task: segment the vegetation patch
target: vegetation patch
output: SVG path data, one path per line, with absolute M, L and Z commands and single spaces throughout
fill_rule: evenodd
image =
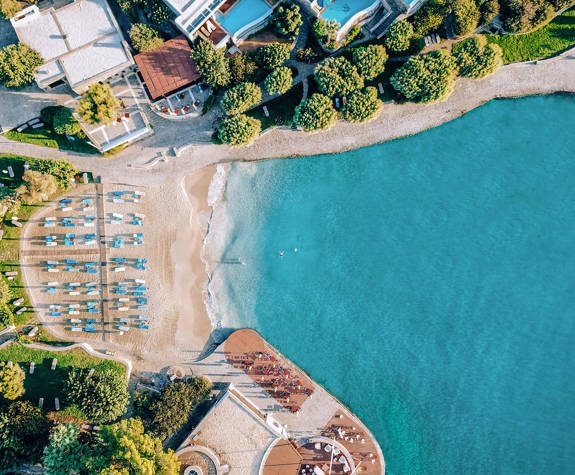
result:
M 533 32 L 521 35 L 488 35 L 487 39 L 489 43 L 499 45 L 503 52 L 503 61 L 505 64 L 517 62 L 538 60 L 554 56 L 574 46 L 575 46 L 575 9 L 571 9 L 558 16 L 548 24 Z
M 36 405 L 41 397 L 45 398 L 46 404 L 52 407 L 56 396 L 63 402 L 66 395 L 64 389 L 69 373 L 75 368 L 94 368 L 96 372 L 110 371 L 119 375 L 125 375 L 126 369 L 119 363 L 113 361 L 101 359 L 90 355 L 81 349 L 74 349 L 63 352 L 57 352 L 33 349 L 13 342 L 8 346 L 0 349 L 0 361 L 11 361 L 15 364 L 18 363 L 25 371 L 24 392 L 22 399 L 27 400 Z M 55 358 L 59 359 L 55 370 L 51 370 L 52 360 Z M 34 373 L 29 375 L 29 366 L 31 362 L 35 363 Z
M 99 154 L 98 150 L 84 139 L 76 137 L 72 140 L 68 139 L 65 135 L 56 134 L 52 129 L 45 127 L 34 128 L 29 127 L 19 132 L 14 129 L 2 134 L 9 139 L 14 141 L 42 146 L 62 150 L 66 150 L 81 153 L 95 155 Z
M 262 130 L 275 126 L 291 126 L 293 122 L 293 117 L 296 107 L 301 101 L 303 93 L 303 87 L 302 83 L 298 83 L 290 89 L 287 93 L 264 104 L 270 114 L 267 118 L 263 111 L 263 107 L 258 107 L 250 111 L 247 115 L 260 121 Z

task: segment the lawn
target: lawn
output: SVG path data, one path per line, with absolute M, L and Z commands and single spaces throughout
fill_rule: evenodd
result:
M 99 150 L 88 144 L 86 140 L 83 140 L 76 137 L 74 141 L 69 141 L 65 135 L 56 134 L 50 129 L 43 127 L 34 129 L 29 127 L 20 132 L 14 129 L 4 133 L 7 138 L 14 141 L 27 143 L 52 148 L 71 151 L 88 154 L 99 154 Z
M 126 368 L 119 363 L 113 361 L 101 359 L 90 355 L 83 350 L 78 348 L 63 352 L 54 352 L 29 348 L 16 343 L 12 343 L 6 347 L 0 349 L 0 361 L 12 361 L 20 364 L 26 373 L 25 386 L 25 392 L 23 399 L 29 400 L 36 406 L 40 397 L 45 397 L 44 408 L 49 409 L 54 409 L 54 397 L 60 398 L 61 403 L 64 398 L 63 387 L 69 371 L 73 368 L 93 368 L 97 371 L 109 369 L 125 375 Z M 53 357 L 58 359 L 57 367 L 52 372 L 51 367 Z M 29 374 L 29 365 L 31 361 L 35 363 L 34 374 Z
M 303 93 L 303 85 L 299 83 L 294 86 L 286 93 L 263 104 L 267 107 L 270 117 L 266 117 L 263 112 L 262 106 L 258 106 L 246 114 L 261 121 L 262 130 L 279 125 L 284 125 L 289 126 L 292 124 L 295 107 L 300 103 Z
M 556 55 L 570 48 L 575 46 L 575 9 L 571 9 L 558 16 L 551 22 L 545 26 L 533 32 L 522 35 L 487 35 L 488 42 L 500 45 L 503 51 L 503 59 L 506 64 L 510 63 L 543 59 Z

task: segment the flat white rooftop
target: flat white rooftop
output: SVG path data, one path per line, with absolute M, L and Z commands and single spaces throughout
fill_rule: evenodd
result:
M 81 85 L 93 79 L 103 80 L 108 72 L 112 74 L 120 68 L 129 66 L 133 61 L 123 41 L 123 37 L 105 0 L 80 0 L 57 10 L 52 9 L 42 12 L 35 6 L 27 8 L 15 16 L 11 21 L 20 40 L 39 52 L 46 62 L 51 64 L 38 67 L 36 78 L 39 85 L 48 84 L 50 80 L 63 72 L 72 87 Z

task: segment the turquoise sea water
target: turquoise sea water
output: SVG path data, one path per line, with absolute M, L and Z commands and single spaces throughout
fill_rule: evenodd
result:
M 220 265 L 215 272 L 224 283 L 215 289 L 226 323 L 253 327 L 357 413 L 379 439 L 390 474 L 562 474 L 575 473 L 575 146 L 575 97 L 550 96 L 492 102 L 451 123 L 413 137 L 334 156 L 322 156 L 233 166 L 227 189 L 227 214 L 232 222 L 224 258 L 244 260 L 245 265 Z

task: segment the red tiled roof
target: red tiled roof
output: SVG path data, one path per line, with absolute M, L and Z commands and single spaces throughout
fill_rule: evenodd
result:
M 165 42 L 163 46 L 152 51 L 138 54 L 134 58 L 153 100 L 155 100 L 174 91 L 198 80 L 201 76 L 197 69 L 195 62 L 191 57 L 191 48 L 185 36 L 182 35 Z

